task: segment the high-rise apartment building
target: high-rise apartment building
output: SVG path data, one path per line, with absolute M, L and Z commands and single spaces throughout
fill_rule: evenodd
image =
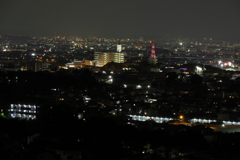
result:
M 117 45 L 117 51 L 118 53 L 122 52 L 122 45 L 120 43 L 121 39 L 119 39 L 119 41 Z
M 124 63 L 124 53 L 108 52 L 96 52 L 94 56 L 95 63 L 96 67 L 102 67 L 109 62 L 122 63 Z
M 122 52 L 122 45 L 118 44 L 117 47 L 117 52 Z

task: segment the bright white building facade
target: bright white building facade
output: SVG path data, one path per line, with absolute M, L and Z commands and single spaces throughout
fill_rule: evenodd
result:
M 11 104 L 10 107 L 10 116 L 13 118 L 19 118 L 24 119 L 24 118 L 28 119 L 32 118 L 30 119 L 36 119 L 37 111 L 39 107 L 40 106 L 33 105 L 17 104 Z
M 95 64 L 96 67 L 102 67 L 109 62 L 120 63 L 124 63 L 124 53 L 108 52 L 96 52 L 94 56 Z

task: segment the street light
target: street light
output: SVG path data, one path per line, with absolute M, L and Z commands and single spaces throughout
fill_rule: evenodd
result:
M 184 118 L 183 115 L 180 115 L 179 118 L 181 120 Z

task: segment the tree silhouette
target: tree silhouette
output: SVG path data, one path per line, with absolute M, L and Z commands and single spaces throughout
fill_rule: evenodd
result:
M 203 81 L 203 78 L 200 76 L 196 74 L 194 75 L 192 75 L 191 80 L 191 84 L 196 85 L 201 85 Z

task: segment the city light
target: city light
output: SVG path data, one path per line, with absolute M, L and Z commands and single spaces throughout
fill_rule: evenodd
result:
M 58 159 L 186 159 L 240 159 L 238 154 L 240 129 L 240 59 L 239 17 L 240 0 L 220 1 L 171 1 L 101 1 L 93 0 L 89 1 L 63 1 L 51 2 L 39 1 L 35 3 L 18 1 L 18 3 L 8 2 L 1 4 L 1 13 L 2 21 L 0 37 L 0 61 L 1 77 L 0 118 L 2 122 L 1 142 L 2 159 L 10 159 L 17 157 L 28 159 L 35 157 L 42 159 L 48 157 Z M 32 137 L 35 133 L 40 135 L 35 141 Z M 29 146 L 28 141 L 34 141 Z
M 33 105 L 17 104 L 11 104 L 10 114 L 12 118 L 21 118 L 21 119 L 25 118 L 30 119 L 30 118 L 32 119 L 36 119 L 37 109 L 38 108 L 40 107 L 38 106 Z
M 141 85 L 137 85 L 136 87 L 137 89 L 141 89 L 143 87 Z
M 202 72 L 202 68 L 197 66 L 196 65 L 197 74 L 203 73 Z

